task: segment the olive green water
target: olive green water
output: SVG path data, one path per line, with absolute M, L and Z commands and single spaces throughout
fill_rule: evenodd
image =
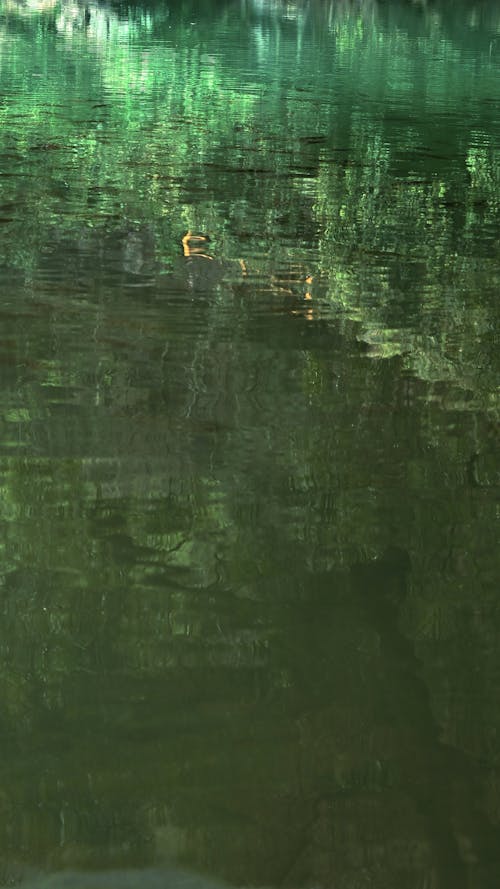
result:
M 30 867 L 43 870 L 146 867 L 171 861 L 240 886 L 334 889 L 491 889 L 500 885 L 500 629 L 499 583 L 500 5 L 485 4 L 211 2 L 138 5 L 0 2 L 0 882 Z

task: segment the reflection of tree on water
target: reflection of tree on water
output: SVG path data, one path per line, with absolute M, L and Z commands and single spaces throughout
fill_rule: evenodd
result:
M 127 870 L 94 872 L 83 872 L 72 871 L 38 877 L 21 885 L 19 889 L 223 889 L 219 885 L 203 877 L 173 869 L 151 869 L 137 870 L 131 869 Z
M 464 753 L 440 741 L 440 730 L 431 707 L 428 689 L 421 675 L 422 666 L 415 654 L 412 644 L 402 633 L 399 626 L 399 614 L 405 592 L 405 577 L 410 567 L 405 553 L 393 552 L 374 565 L 355 565 L 351 571 L 352 592 L 359 600 L 366 617 L 379 636 L 387 684 L 383 704 L 388 732 L 394 738 L 396 775 L 402 791 L 412 800 L 428 834 L 439 887 L 454 889 L 471 885 L 467 871 L 478 869 L 473 881 L 484 887 L 495 884 L 498 877 L 500 836 L 485 816 L 479 775 L 471 759 Z
M 417 40 L 385 28 L 385 16 L 421 16 L 412 9 L 379 5 L 384 27 L 359 21 L 356 4 L 316 5 L 321 37 L 304 76 L 292 77 L 303 5 L 265 7 L 249 42 L 235 16 L 236 45 L 229 40 L 223 4 L 180 4 L 176 27 L 150 45 L 135 37 L 153 25 L 150 16 L 99 18 L 93 5 L 88 32 L 67 14 L 64 42 L 35 27 L 4 65 L 3 138 L 15 131 L 3 184 L 18 228 L 7 229 L 5 250 L 28 286 L 11 291 L 12 315 L 3 318 L 3 407 L 9 450 L 3 465 L 2 710 L 5 726 L 2 849 L 57 867 L 137 864 L 157 859 L 184 831 L 186 861 L 241 882 L 354 888 L 364 884 L 390 889 L 469 883 L 484 889 L 493 843 L 472 764 L 438 733 L 456 693 L 468 687 L 468 672 L 440 639 L 425 661 L 434 695 L 443 674 L 451 687 L 433 712 L 414 652 L 417 619 L 404 637 L 399 627 L 406 575 L 403 561 L 387 557 L 321 578 L 303 565 L 352 563 L 352 550 L 382 551 L 388 537 L 417 528 L 413 566 L 433 549 L 455 548 L 458 568 L 436 592 L 436 605 L 447 617 L 467 608 L 467 589 L 493 571 L 487 540 L 496 519 L 483 448 L 469 467 L 476 501 L 455 492 L 469 421 L 421 409 L 427 390 L 413 378 L 400 387 L 395 349 L 383 348 L 398 319 L 390 301 L 395 290 L 450 280 L 450 302 L 465 319 L 452 326 L 445 353 L 471 351 L 470 387 L 475 391 L 478 333 L 492 314 L 495 260 L 461 260 L 453 253 L 468 208 L 472 257 L 497 209 L 494 156 L 485 138 L 469 151 L 470 129 L 437 114 L 457 96 L 440 77 L 428 91 L 408 147 L 392 160 L 386 147 L 408 138 L 408 123 L 379 109 L 406 70 L 428 70 Z M 335 304 L 363 323 L 372 352 L 390 361 L 360 362 L 352 333 L 343 336 L 336 320 L 307 325 L 261 295 L 279 292 L 287 305 L 303 283 L 318 242 Z M 493 734 L 492 751 L 469 698 L 467 724 L 479 751 L 496 763 L 497 596 L 481 592 L 472 651 L 478 658 L 493 638 L 490 661 L 484 660 L 492 701 L 481 697 L 476 710 Z M 409 150 L 429 136 L 427 121 L 437 121 L 457 148 L 434 166 Z M 179 240 L 188 226 L 225 234 L 228 248 L 182 255 Z M 489 68 L 461 61 L 459 71 L 479 93 L 487 90 Z M 362 68 L 369 101 L 380 100 L 375 116 L 350 91 L 357 77 L 342 65 Z M 265 251 L 260 279 L 243 276 L 236 256 Z M 438 542 L 425 540 L 429 517 L 419 498 L 429 484 Z M 17 94 L 9 72 L 18 72 L 41 89 Z M 421 379 L 443 379 L 443 368 L 422 361 Z M 495 356 L 493 336 L 479 367 L 482 382 Z M 439 19 L 424 15 L 421 28 L 441 40 Z M 324 92 L 333 59 L 340 59 L 338 85 Z M 477 107 L 486 134 L 496 106 Z M 411 385 L 416 401 L 409 416 L 401 396 Z M 401 529 L 386 528 L 385 517 L 402 511 Z M 461 653 L 469 651 L 469 627 L 456 637 Z M 461 307 L 455 291 L 459 281 L 472 298 Z M 402 231 L 415 256 L 400 253 Z M 65 77 L 40 77 L 62 64 Z M 434 601 L 433 568 L 424 568 Z M 63 113 L 38 114 L 44 102 Z M 264 89 L 253 88 L 256 62 Z M 330 32 L 321 16 L 334 10 Z M 191 27 L 190 9 L 205 26 Z M 460 528 L 451 548 L 451 522 Z M 419 606 L 432 612 L 424 591 Z M 232 287 L 217 289 L 227 273 Z
M 421 884 L 446 889 L 497 886 L 500 863 L 500 834 L 487 819 L 479 772 L 468 755 L 441 741 L 440 733 L 413 645 L 400 630 L 400 614 L 405 599 L 409 561 L 405 553 L 393 550 L 375 562 L 353 564 L 347 585 L 341 574 L 319 582 L 316 595 L 304 606 L 303 620 L 296 623 L 305 629 L 299 661 L 303 672 L 302 694 L 315 704 L 300 720 L 303 736 L 301 768 L 305 807 L 310 806 L 311 820 L 301 840 L 296 843 L 297 855 L 284 883 L 291 887 L 299 885 L 400 887 Z

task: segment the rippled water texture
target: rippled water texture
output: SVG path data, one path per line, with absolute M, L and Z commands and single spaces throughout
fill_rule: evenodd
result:
M 500 648 L 499 574 L 500 6 L 494 2 L 216 2 L 144 4 L 5 0 L 0 9 L 0 880 L 47 871 L 113 868 L 102 887 L 132 886 L 135 868 L 147 868 L 137 886 L 158 885 L 158 867 L 172 863 L 235 885 L 290 889 L 495 889 L 500 885 Z

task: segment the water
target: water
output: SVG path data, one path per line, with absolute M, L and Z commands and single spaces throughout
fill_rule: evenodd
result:
M 88 871 L 88 872 L 65 870 L 55 874 L 34 876 L 29 882 L 22 882 L 23 889 L 136 889 L 140 886 L 146 889 L 224 889 L 224 884 L 215 883 L 191 873 L 172 868 L 154 868 L 138 869 L 130 868 L 122 870 Z
M 223 889 L 224 884 L 213 883 L 202 877 L 172 868 L 154 868 L 138 869 L 130 868 L 122 870 L 88 871 L 88 872 L 65 870 L 55 874 L 34 876 L 29 882 L 22 882 L 23 889 L 136 889 L 140 886 L 146 889 Z
M 108 886 L 154 883 L 152 867 L 169 861 L 238 886 L 333 889 L 492 889 L 500 884 L 499 539 L 500 7 L 494 3 L 187 2 L 140 5 L 6 0 L 0 4 L 0 548 L 0 719 L 1 759 L 0 878 L 5 884 L 22 874 L 116 868 L 103 881 Z

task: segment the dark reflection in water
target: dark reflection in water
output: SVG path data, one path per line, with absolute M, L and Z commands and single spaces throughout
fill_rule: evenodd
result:
M 498 589 L 500 186 L 499 9 L 497 4 L 276 2 L 136 4 L 8 2 L 0 2 L 0 550 L 0 743 L 0 879 L 5 885 L 33 869 L 35 886 L 197 886 L 196 879 L 150 868 L 171 863 L 240 886 L 334 889 L 495 889 L 500 882 L 500 675 Z
M 142 887 L 146 889 L 223 889 L 222 885 L 210 882 L 204 878 L 171 868 L 167 869 L 132 869 L 111 871 L 89 872 L 65 871 L 58 874 L 39 876 L 23 884 L 24 889 L 138 889 Z

